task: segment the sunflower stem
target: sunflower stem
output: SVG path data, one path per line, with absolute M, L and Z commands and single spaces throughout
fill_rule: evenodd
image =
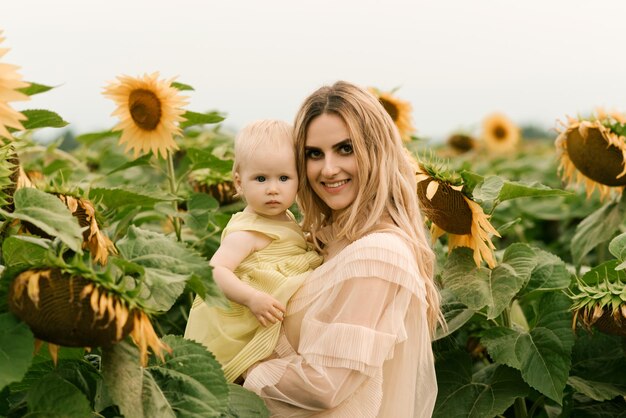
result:
M 515 417 L 518 418 L 528 418 L 528 414 L 524 398 L 516 398 L 514 403 Z
M 174 196 L 177 196 L 177 185 L 174 168 L 173 158 L 172 154 L 168 149 L 167 154 L 167 176 L 169 181 L 170 191 Z M 179 216 L 174 216 L 170 218 L 174 226 L 175 231 L 177 239 L 177 241 L 181 242 L 181 222 Z M 176 199 L 172 203 L 173 208 L 176 213 L 178 212 L 178 203 Z

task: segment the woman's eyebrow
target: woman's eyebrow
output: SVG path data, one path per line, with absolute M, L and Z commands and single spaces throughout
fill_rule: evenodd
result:
M 347 138 L 333 145 L 333 148 L 336 149 L 340 148 L 345 145 L 351 145 L 352 143 L 351 139 L 349 138 Z

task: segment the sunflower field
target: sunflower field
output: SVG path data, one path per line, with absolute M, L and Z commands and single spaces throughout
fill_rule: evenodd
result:
M 221 111 L 197 112 L 186 109 L 194 87 L 154 73 L 136 77 L 120 76 L 105 86 L 102 94 L 113 102 L 119 123 L 107 131 L 64 135 L 43 145 L 33 135 L 40 128 L 62 128 L 68 125 L 61 114 L 25 105 L 53 88 L 44 84 L 23 81 L 17 67 L 3 62 L 7 49 L 0 49 L 0 417 L 269 417 L 262 399 L 238 385 L 227 383 L 219 363 L 202 345 L 182 337 L 191 303 L 197 294 L 212 306 L 227 303 L 213 280 L 209 263 L 231 214 L 243 209 L 230 181 L 234 133 L 225 128 Z M 394 120 L 408 148 L 415 156 L 418 194 L 437 256 L 437 274 L 447 326 L 438 328 L 434 344 L 439 392 L 434 417 L 626 417 L 626 197 L 626 115 L 599 109 L 587 116 L 555 121 L 555 131 L 534 138 L 502 113 L 486 115 L 478 132 L 453 132 L 445 143 L 431 144 L 415 135 L 410 104 L 390 92 L 370 88 Z

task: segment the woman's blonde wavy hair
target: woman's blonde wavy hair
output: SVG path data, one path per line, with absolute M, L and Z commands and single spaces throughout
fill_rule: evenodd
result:
M 327 244 L 318 232 L 323 228 L 333 224 L 333 239 L 345 239 L 352 242 L 380 228 L 380 220 L 390 219 L 397 227 L 413 250 L 421 275 L 425 278 L 429 325 L 433 333 L 438 321 L 443 323 L 440 307 L 440 294 L 434 282 L 435 255 L 429 244 L 417 197 L 416 162 L 403 145 L 398 131 L 393 121 L 375 96 L 364 89 L 344 81 L 339 81 L 331 86 L 323 86 L 309 96 L 300 107 L 295 120 L 295 134 L 296 154 L 299 178 L 298 203 L 303 213 L 303 229 L 311 234 L 314 242 L 320 247 Z M 331 114 L 339 116 L 347 126 L 356 158 L 359 189 L 355 200 L 351 206 L 333 217 L 333 212 L 312 190 L 306 174 L 305 148 L 307 131 L 312 121 L 321 114 Z

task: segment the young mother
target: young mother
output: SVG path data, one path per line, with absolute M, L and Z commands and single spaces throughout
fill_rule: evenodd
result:
M 306 99 L 297 115 L 295 123 L 296 147 L 300 181 L 298 200 L 304 215 L 303 226 L 324 256 L 324 263 L 311 274 L 290 301 L 278 345 L 273 356 L 250 369 L 243 386 L 263 397 L 272 416 L 387 417 L 431 417 L 437 390 L 431 342 L 431 335 L 440 316 L 438 291 L 433 281 L 434 255 L 428 244 L 417 199 L 414 161 L 405 150 L 392 120 L 375 97 L 362 88 L 342 81 L 320 88 Z

